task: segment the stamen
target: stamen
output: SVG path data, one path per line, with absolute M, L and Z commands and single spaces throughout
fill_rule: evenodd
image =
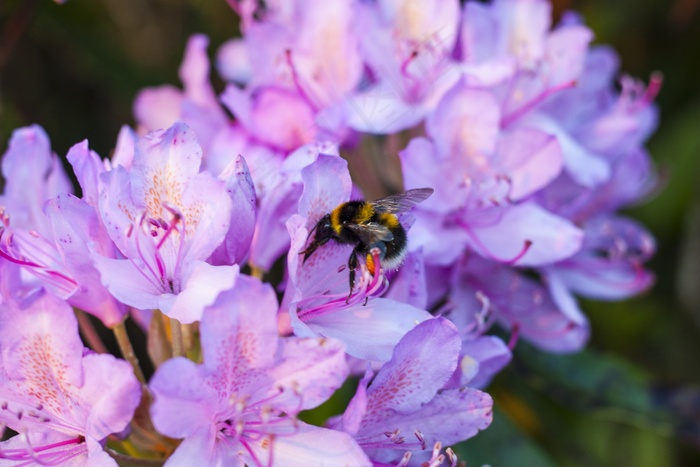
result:
M 408 73 L 407 69 L 410 64 L 417 58 L 419 54 L 418 50 L 413 50 L 411 53 L 403 62 L 400 69 L 403 76 L 411 78 L 412 76 Z
M 304 89 L 301 84 L 300 78 L 297 71 L 295 66 L 292 60 L 292 49 L 285 49 L 285 55 L 286 61 L 291 71 L 292 75 L 292 79 L 295 87 L 300 96 L 309 106 L 314 112 L 318 112 L 318 108 L 312 101 L 307 93 Z
M 577 85 L 577 81 L 573 80 L 546 89 L 532 99 L 521 107 L 510 114 L 502 118 L 501 123 L 502 128 L 506 127 L 519 118 L 527 113 L 542 102 L 551 95 L 557 92 L 575 87 Z
M 469 225 L 458 219 L 457 224 L 464 228 L 466 232 L 474 242 L 485 254 L 487 258 L 506 265 L 513 265 L 518 261 L 523 258 L 533 244 L 531 240 L 527 239 L 523 242 L 523 246 L 519 253 L 516 254 L 513 258 L 507 259 L 499 258 L 489 251 L 489 250 L 473 232 Z
M 184 215 L 174 207 L 164 204 L 163 206 L 174 215 L 177 219 L 176 221 L 175 218 L 171 224 L 175 229 L 178 221 L 182 224 L 182 230 L 179 232 L 180 236 L 180 242 L 178 248 L 178 252 L 175 264 L 174 277 L 180 277 L 181 269 L 185 252 L 184 248 L 185 246 L 185 238 L 187 234 L 187 230 L 186 219 Z M 179 290 L 179 283 L 178 288 Z

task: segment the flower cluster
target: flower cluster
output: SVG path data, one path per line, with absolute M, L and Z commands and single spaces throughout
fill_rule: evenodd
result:
M 617 57 L 606 47 L 588 47 L 593 35 L 576 14 L 566 13 L 553 28 L 547 0 L 496 0 L 489 4 L 453 0 L 377 1 L 331 0 L 326 2 L 229 0 L 241 18 L 242 36 L 218 49 L 217 70 L 229 82 L 220 96 L 209 81 L 208 39 L 200 34 L 189 39 L 180 72 L 183 89 L 168 85 L 143 90 L 135 100 L 136 129 L 122 128 L 111 158 L 103 160 L 82 141 L 66 155 L 82 191 L 77 197 L 43 130 L 38 125 L 16 130 L 1 161 L 5 185 L 0 207 L 0 427 L 18 433 L 0 444 L 0 465 L 115 465 L 120 456 L 165 460 L 166 465 L 347 465 L 358 466 L 457 465 L 450 446 L 473 436 L 491 423 L 492 399 L 481 389 L 508 363 L 519 336 L 548 351 L 569 352 L 584 347 L 590 330 L 575 296 L 617 301 L 647 289 L 654 278 L 642 265 L 654 251 L 654 241 L 644 228 L 616 211 L 643 198 L 656 184 L 644 141 L 655 125 L 654 98 L 661 80 L 653 75 L 648 86 L 624 76 L 616 90 Z M 340 208 L 362 197 L 362 189 L 389 193 L 398 187 L 373 181 L 398 179 L 409 189 L 432 188 L 429 199 L 356 204 L 362 213 L 347 219 Z M 348 378 L 358 385 L 344 412 L 317 426 L 302 422 L 302 412 L 321 406 Z M 375 139 L 396 157 L 380 158 L 371 180 L 351 179 L 350 169 L 367 139 Z M 155 374 L 144 377 L 123 325 L 129 317 L 144 329 Z M 114 330 L 126 363 L 107 354 L 92 324 Z M 309 244 L 321 227 L 330 235 L 310 253 Z M 508 343 L 489 333 L 495 324 L 512 333 Z M 384 257 L 389 247 L 404 261 L 397 268 Z

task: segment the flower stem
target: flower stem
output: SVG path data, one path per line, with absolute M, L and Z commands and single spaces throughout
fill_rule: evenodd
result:
M 79 326 L 80 331 L 90 347 L 97 353 L 108 353 L 107 349 L 96 330 L 88 315 L 83 311 L 78 309 L 74 309 Z
M 122 322 L 114 326 L 112 329 L 123 357 L 131 364 L 135 375 L 140 382 L 144 385 L 146 385 L 146 380 L 140 367 L 138 359 L 134 352 L 133 348 L 129 339 L 124 320 Z
M 172 351 L 174 357 L 179 356 L 184 356 L 185 354 L 183 339 L 182 325 L 178 320 L 170 318 L 170 322 L 172 341 Z

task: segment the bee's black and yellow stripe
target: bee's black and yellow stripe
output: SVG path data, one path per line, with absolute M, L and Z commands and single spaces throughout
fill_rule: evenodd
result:
M 374 245 L 364 244 L 352 230 L 345 226 L 353 224 L 361 226 L 373 223 L 384 226 L 393 234 L 393 240 L 382 242 L 387 250 L 382 258 L 384 267 L 393 267 L 398 265 L 404 257 L 407 242 L 406 233 L 398 218 L 395 214 L 386 212 L 379 212 L 375 210 L 371 202 L 361 201 L 352 201 L 341 204 L 330 213 L 330 225 L 339 243 L 354 244 L 361 244 L 363 248 L 357 251 L 366 255 Z

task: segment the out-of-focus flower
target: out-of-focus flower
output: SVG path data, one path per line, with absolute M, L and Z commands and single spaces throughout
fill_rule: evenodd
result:
M 108 435 L 121 432 L 126 428 L 140 400 L 140 387 L 129 364 L 110 355 L 95 354 L 84 348 L 79 337 L 77 323 L 72 310 L 65 302 L 45 293 L 38 293 L 19 303 L 0 304 L 0 426 L 10 428 L 19 434 L 0 444 L 0 465 L 67 465 L 116 466 L 116 462 L 102 449 Z
M 348 95 L 344 109 L 348 123 L 355 130 L 378 134 L 392 133 L 414 126 L 432 112 L 447 90 L 459 79 L 460 69 L 451 62 L 452 52 L 457 41 L 459 24 L 459 4 L 457 0 L 422 0 L 406 2 L 391 0 L 381 0 L 376 2 L 357 2 L 355 6 L 356 21 L 358 33 L 362 38 L 360 45 L 362 55 L 369 70 L 369 83 L 356 93 Z
M 232 203 L 223 181 L 215 179 L 209 172 L 200 172 L 201 150 L 192 131 L 183 123 L 177 123 L 170 128 L 149 134 L 138 141 L 132 166 L 128 169 L 118 166 L 103 175 L 104 188 L 100 198 L 100 216 L 110 236 L 126 259 L 112 259 L 96 254 L 92 255 L 104 283 L 113 295 L 126 304 L 141 309 L 160 309 L 163 313 L 184 323 L 188 323 L 200 319 L 203 308 L 212 303 L 220 292 L 232 287 L 238 270 L 237 266 L 212 266 L 205 261 L 223 241 L 229 230 Z
M 210 64 L 207 54 L 208 38 L 200 33 L 190 37 L 187 44 L 183 61 L 180 67 L 179 76 L 184 87 L 182 91 L 171 85 L 167 85 L 141 90 L 134 102 L 134 114 L 141 132 L 146 133 L 171 127 L 175 122 L 182 121 L 192 128 L 200 145 L 207 150 L 217 132 L 226 125 L 228 119 L 209 80 Z
M 169 459 L 167 465 L 189 465 L 203 462 L 207 465 L 295 466 L 322 465 L 331 459 L 339 465 L 370 465 L 368 460 L 350 436 L 341 432 L 304 424 L 295 418 L 299 411 L 315 407 L 324 401 L 342 384 L 348 373 L 343 346 L 337 341 L 325 339 L 278 338 L 276 321 L 277 301 L 271 287 L 253 278 L 240 275 L 234 288 L 221 294 L 214 305 L 206 309 L 201 324 L 201 338 L 204 364 L 198 365 L 184 358 L 171 359 L 158 369 L 150 385 L 155 397 L 151 411 L 155 426 L 161 433 L 184 440 Z

